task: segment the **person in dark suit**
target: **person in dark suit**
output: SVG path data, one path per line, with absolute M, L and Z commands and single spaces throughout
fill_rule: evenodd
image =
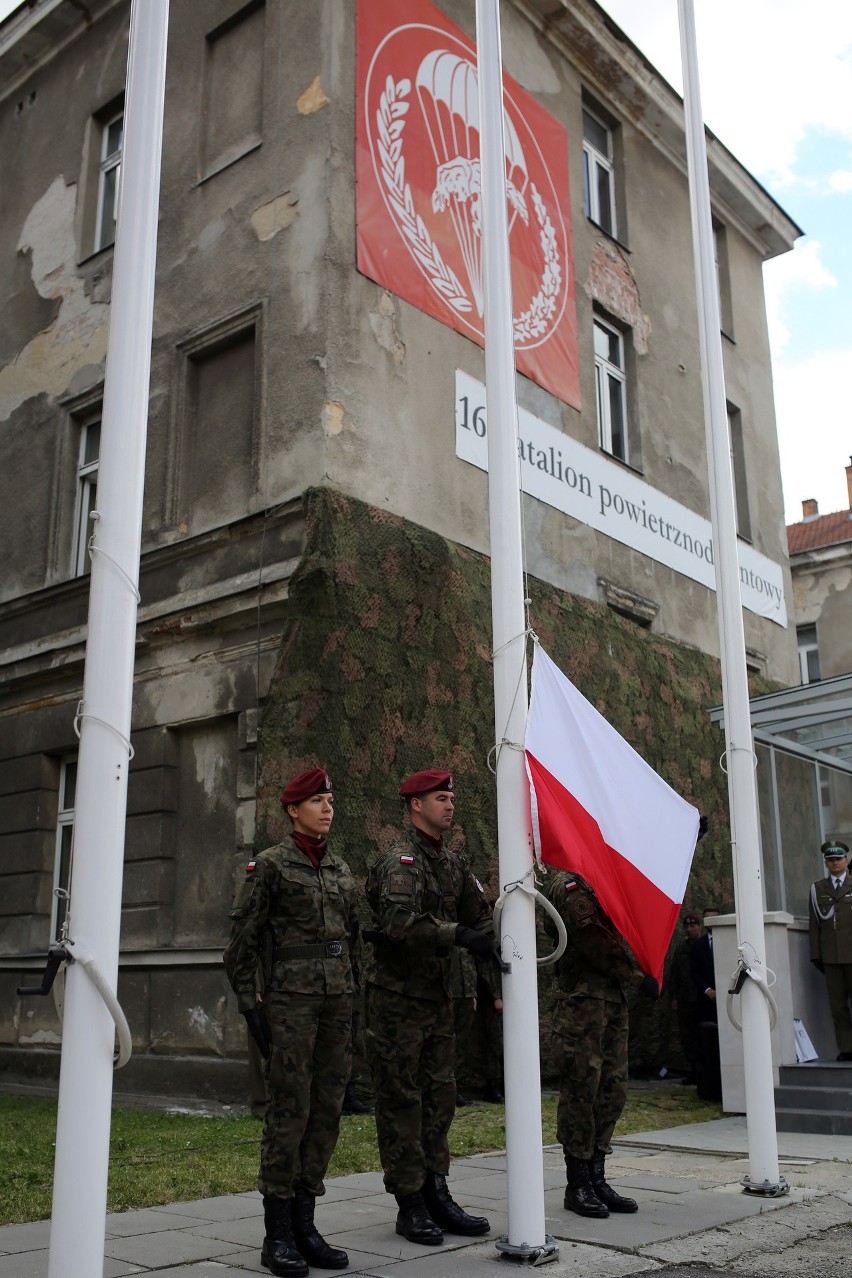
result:
M 700 1049 L 697 1082 L 698 1097 L 707 1100 L 721 1100 L 722 1096 L 718 1028 L 718 1018 L 712 932 L 705 931 L 692 945 L 690 956 L 691 971 L 698 998 Z M 706 907 L 702 913 L 705 928 L 708 920 L 718 915 L 720 911 L 713 907 Z

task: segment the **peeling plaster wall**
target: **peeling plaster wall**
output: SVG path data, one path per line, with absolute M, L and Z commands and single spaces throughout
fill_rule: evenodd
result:
M 852 593 L 852 548 L 848 544 L 830 547 L 797 556 L 791 561 L 795 606 L 795 622 L 799 625 L 816 625 L 821 677 L 826 678 L 848 673 L 852 668 L 852 626 L 850 622 L 850 602 Z

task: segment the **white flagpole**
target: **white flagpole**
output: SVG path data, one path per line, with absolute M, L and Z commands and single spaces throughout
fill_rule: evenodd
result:
M 721 324 L 713 238 L 705 133 L 701 108 L 693 0 L 678 0 L 686 119 L 686 132 L 709 476 L 719 623 L 735 895 L 739 951 L 752 973 L 742 988 L 742 1030 L 750 1172 L 742 1184 L 751 1192 L 774 1196 L 787 1191 L 787 1183 L 779 1174 L 768 1002 L 759 986 L 767 987 L 757 797 L 739 573 L 734 485 L 730 452 L 721 337 Z
M 132 0 L 125 113 L 99 469 L 80 736 L 68 939 L 92 956 L 113 993 L 117 983 L 127 786 L 148 403 L 169 0 Z M 67 969 L 48 1278 L 97 1278 L 103 1271 L 114 1043 L 114 1021 L 80 961 Z
M 508 1235 L 496 1245 L 506 1257 L 521 1260 L 554 1259 L 559 1249 L 545 1234 L 534 889 L 528 795 L 523 753 L 528 701 L 520 491 L 517 444 L 518 435 L 507 202 L 499 0 L 477 0 L 476 11 L 479 97 L 486 385 L 489 485 L 497 797 L 500 885 L 522 882 L 522 889 L 508 892 L 502 912 L 502 935 L 512 940 L 502 948 L 512 970 L 503 980 L 504 1058 L 506 1108 Z

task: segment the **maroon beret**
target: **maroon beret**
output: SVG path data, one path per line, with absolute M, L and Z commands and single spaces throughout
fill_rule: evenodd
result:
M 312 768 L 296 777 L 287 784 L 280 796 L 281 805 L 296 804 L 319 793 L 332 792 L 332 781 L 328 773 L 323 768 Z
M 448 771 L 436 770 L 425 770 L 411 774 L 404 782 L 399 791 L 400 797 L 408 797 L 421 795 L 432 791 L 439 790 L 453 791 L 454 785 L 452 774 Z

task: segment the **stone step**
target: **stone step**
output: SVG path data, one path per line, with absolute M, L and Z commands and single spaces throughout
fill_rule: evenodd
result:
M 799 1064 L 781 1065 L 779 1071 L 779 1081 L 782 1086 L 831 1087 L 852 1087 L 852 1062 L 820 1061 Z
M 797 1081 L 796 1085 L 781 1085 L 775 1089 L 775 1105 L 788 1109 L 818 1109 L 836 1113 L 852 1113 L 852 1089 L 833 1087 L 817 1087 L 801 1085 Z
M 852 1113 L 827 1112 L 822 1110 L 795 1108 L 776 1108 L 776 1122 L 777 1130 L 787 1132 L 797 1132 L 832 1135 L 852 1135 Z

